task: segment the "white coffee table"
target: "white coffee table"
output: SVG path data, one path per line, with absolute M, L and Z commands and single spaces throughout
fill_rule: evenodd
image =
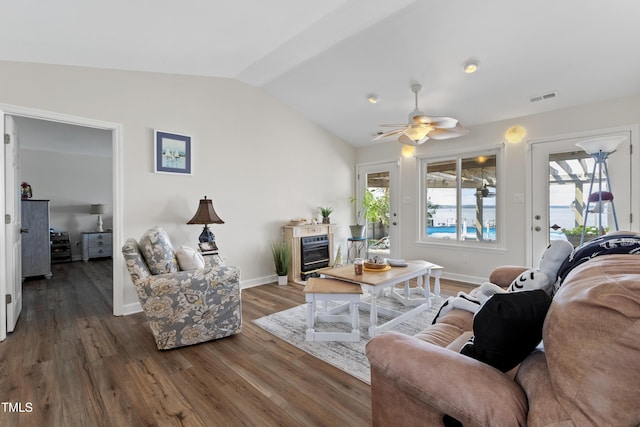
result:
M 356 275 L 353 265 L 329 269 L 322 271 L 323 276 L 358 284 L 371 295 L 369 301 L 362 300 L 359 307 L 370 310 L 370 322 L 368 330 L 370 338 L 414 317 L 419 313 L 425 311 L 431 306 L 432 300 L 436 303 L 440 302 L 440 279 L 443 267 L 423 260 L 407 261 L 407 267 L 392 267 L 383 271 L 366 269 L 362 275 Z M 390 295 L 406 306 L 414 308 L 404 312 L 378 307 L 377 299 L 383 296 L 388 289 Z M 391 320 L 378 325 L 378 313 L 391 317 Z M 434 275 L 434 294 L 430 290 L 430 275 Z M 412 288 L 409 284 L 410 279 L 417 279 L 417 286 Z M 400 284 L 405 284 L 401 290 L 395 287 Z

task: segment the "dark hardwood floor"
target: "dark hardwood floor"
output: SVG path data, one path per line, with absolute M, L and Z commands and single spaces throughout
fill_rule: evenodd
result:
M 254 319 L 304 303 L 301 286 L 291 284 L 287 286 L 267 285 L 243 290 L 243 333 L 234 336 L 194 346 L 158 352 L 143 313 L 118 318 L 112 315 L 111 260 L 98 261 L 54 264 L 52 279 L 25 280 L 23 311 L 16 328 L 0 346 L 0 426 L 318 426 L 367 426 L 371 424 L 370 389 L 368 385 L 269 334 L 252 323 Z M 453 294 L 460 288 L 459 284 L 443 280 L 443 292 Z

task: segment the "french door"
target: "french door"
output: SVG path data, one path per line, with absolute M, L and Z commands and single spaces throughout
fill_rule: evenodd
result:
M 632 181 L 631 130 L 596 133 L 592 135 L 531 143 L 531 152 L 531 243 L 530 264 L 535 265 L 549 242 L 555 239 L 567 239 L 575 245 L 580 244 L 582 227 L 586 227 L 588 231 L 598 234 L 616 229 L 616 219 L 620 230 L 631 230 L 631 212 L 633 204 Z M 626 137 L 607 158 L 608 179 L 603 166 L 576 144 L 586 140 L 615 135 Z M 613 193 L 613 201 L 603 201 L 598 194 Z
M 368 258 L 377 255 L 387 258 L 399 258 L 399 225 L 398 198 L 399 194 L 397 181 L 399 165 L 397 161 L 371 164 L 362 164 L 357 166 L 357 210 L 361 209 L 363 200 L 368 207 L 366 217 L 363 223 L 367 225 L 366 236 L 368 240 Z

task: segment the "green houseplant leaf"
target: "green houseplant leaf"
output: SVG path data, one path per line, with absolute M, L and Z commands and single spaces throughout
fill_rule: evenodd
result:
M 277 276 L 284 276 L 288 275 L 292 254 L 292 250 L 288 243 L 284 242 L 273 242 L 271 247 L 276 271 Z
M 332 212 L 333 212 L 333 208 L 331 207 L 319 207 L 320 212 L 322 217 L 325 218 L 329 217 Z

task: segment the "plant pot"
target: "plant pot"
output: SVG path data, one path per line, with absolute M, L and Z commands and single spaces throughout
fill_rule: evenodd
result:
M 363 225 L 352 225 L 350 226 L 351 234 L 352 238 L 356 239 L 360 239 L 366 237 L 364 236 L 366 229 L 367 228 Z
M 325 224 L 330 224 L 330 217 L 322 217 L 322 223 Z
M 278 285 L 283 286 L 288 284 L 288 276 L 286 275 L 282 276 L 278 276 Z
M 580 234 L 569 234 L 565 233 L 565 237 L 566 236 L 568 241 L 576 248 L 580 246 L 581 236 Z M 599 237 L 591 234 L 586 234 L 583 243 L 587 243 L 588 241 L 593 240 L 595 237 Z
M 565 236 L 566 236 L 568 241 L 575 247 L 577 247 L 580 245 L 581 235 L 570 234 L 566 234 L 565 232 Z

